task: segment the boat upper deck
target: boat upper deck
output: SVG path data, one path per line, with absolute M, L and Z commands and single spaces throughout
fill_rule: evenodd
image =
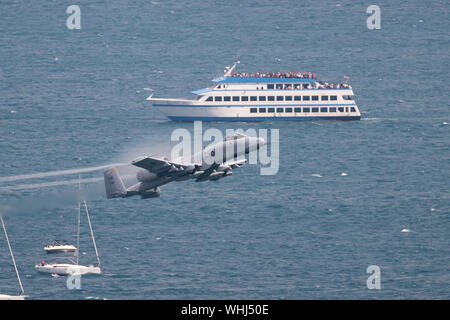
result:
M 309 72 L 257 72 L 253 73 L 243 72 L 236 73 L 229 73 L 219 78 L 212 80 L 219 83 L 259 83 L 276 82 L 274 83 L 285 82 L 316 82 L 316 74 Z
M 214 82 L 221 83 L 282 83 L 313 83 L 317 80 L 313 78 L 279 78 L 259 77 L 221 77 L 213 80 Z

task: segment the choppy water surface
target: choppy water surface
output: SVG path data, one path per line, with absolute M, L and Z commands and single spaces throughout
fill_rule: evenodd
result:
M 54 299 L 218 299 L 237 298 L 270 299 L 355 299 L 450 298 L 449 247 L 449 94 L 446 85 L 449 74 L 448 3 L 444 1 L 395 3 L 379 2 L 382 12 L 381 30 L 366 29 L 367 3 L 360 1 L 317 2 L 231 1 L 221 2 L 167 1 L 136 1 L 129 5 L 118 1 L 78 1 L 82 17 L 81 31 L 66 29 L 66 4 L 57 1 L 33 2 L 17 1 L 0 3 L 0 181 L 0 203 L 26 291 L 31 298 Z M 280 170 L 276 176 L 261 176 L 258 165 L 235 170 L 235 175 L 216 182 L 197 183 L 190 181 L 163 186 L 161 197 L 144 201 L 137 198 L 105 200 L 101 171 L 81 173 L 105 274 L 82 278 L 82 290 L 67 290 L 64 276 L 56 278 L 35 273 L 34 264 L 45 258 L 43 246 L 56 238 L 76 241 L 76 175 L 4 181 L 2 177 L 94 167 L 128 161 L 139 155 L 167 152 L 172 131 L 178 128 L 194 129 L 191 123 L 170 122 L 144 100 L 152 88 L 156 96 L 189 97 L 191 91 L 211 85 L 210 80 L 238 58 L 241 71 L 308 70 L 329 81 L 340 81 L 348 74 L 364 119 L 354 122 L 324 122 L 208 123 L 203 128 L 280 129 Z M 18 287 L 3 236 L 0 245 L 0 288 L 3 293 L 15 293 Z M 81 263 L 95 262 L 85 219 L 81 237 Z M 378 265 L 381 269 L 381 290 L 367 290 L 367 266 Z

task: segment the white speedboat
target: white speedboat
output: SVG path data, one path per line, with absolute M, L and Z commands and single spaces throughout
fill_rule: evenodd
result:
M 44 247 L 45 252 L 49 254 L 56 253 L 61 253 L 74 252 L 78 249 L 73 245 L 71 245 L 65 242 L 61 243 L 57 241 L 51 245 L 48 245 Z
M 156 98 L 151 95 L 146 99 L 149 101 L 171 120 L 182 121 L 257 121 L 290 120 L 358 120 L 362 117 L 354 98 L 354 94 L 351 86 L 348 82 L 349 76 L 344 76 L 347 80 L 341 83 L 330 83 L 318 80 L 316 74 L 309 72 L 258 72 L 252 73 L 244 72 L 236 73 L 232 72 L 239 62 L 238 60 L 231 68 L 227 68 L 224 75 L 213 80 L 214 84 L 210 87 L 191 92 L 196 95 L 196 99 Z
M 25 300 L 26 296 L 24 295 L 24 291 L 20 277 L 18 270 L 12 250 L 7 233 L 5 225 L 3 219 L 3 218 L 0 214 L 0 218 L 5 237 L 7 242 L 11 257 L 17 277 L 21 291 L 19 295 L 14 295 L 0 294 L 0 300 Z

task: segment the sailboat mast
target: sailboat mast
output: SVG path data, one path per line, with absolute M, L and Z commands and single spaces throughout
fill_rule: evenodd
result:
M 98 263 L 98 267 L 100 267 L 100 260 L 97 248 L 93 231 L 89 214 L 86 202 L 87 201 L 83 200 L 86 213 L 90 230 L 93 243 L 97 259 Z
M 21 291 L 21 295 L 25 294 L 24 293 L 24 291 L 20 276 L 19 274 L 15 260 L 11 247 L 9 240 L 4 222 L 3 218 L 0 214 L 0 218 L 5 236 L 13 263 L 18 280 L 20 287 Z
M 76 264 L 79 265 L 79 253 L 80 235 L 80 223 L 81 217 L 80 212 L 81 202 L 80 204 L 81 194 L 81 182 L 80 175 L 78 175 L 78 201 L 77 228 L 77 240 L 76 259 Z
M 77 231 L 77 241 L 76 258 L 76 264 L 79 265 L 79 253 L 80 235 L 80 201 L 78 201 L 78 213 L 77 218 L 78 216 Z

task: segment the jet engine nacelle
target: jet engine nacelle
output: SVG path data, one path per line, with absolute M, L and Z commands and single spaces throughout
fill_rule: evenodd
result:
M 149 170 L 141 169 L 143 170 L 139 170 L 136 175 L 138 181 L 142 182 L 154 180 L 157 176 L 157 175 L 153 173 L 148 171 Z

